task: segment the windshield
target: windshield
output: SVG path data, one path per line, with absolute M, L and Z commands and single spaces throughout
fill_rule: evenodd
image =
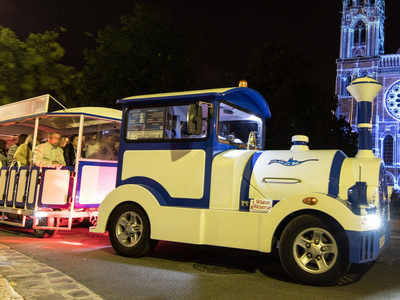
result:
M 227 144 L 232 143 L 242 147 L 247 146 L 248 139 L 251 131 L 255 133 L 256 141 L 256 149 L 262 149 L 262 137 L 263 119 L 259 116 L 249 112 L 241 108 L 225 102 L 219 102 L 218 119 L 218 141 Z

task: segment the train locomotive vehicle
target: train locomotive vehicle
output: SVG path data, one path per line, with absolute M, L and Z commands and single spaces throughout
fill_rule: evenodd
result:
M 282 264 L 287 273 L 299 283 L 311 285 L 331 285 L 337 283 L 347 271 L 351 263 L 363 263 L 374 260 L 389 242 L 389 210 L 385 169 L 382 160 L 374 156 L 371 149 L 371 102 L 382 86 L 372 79 L 362 78 L 353 82 L 349 89 L 358 102 L 360 142 L 358 156 L 349 159 L 341 150 L 309 150 L 306 136 L 294 136 L 292 149 L 280 151 L 264 151 L 264 120 L 271 117 L 267 102 L 257 91 L 244 87 L 136 96 L 118 100 L 123 106 L 123 113 L 117 175 L 116 188 L 107 195 L 100 205 L 97 225 L 90 228 L 91 232 L 103 233 L 108 231 L 111 244 L 118 254 L 130 257 L 144 256 L 154 248 L 159 240 L 245 249 L 269 253 L 278 246 Z
M 32 228 L 37 237 L 51 236 L 58 230 L 70 230 L 73 225 L 81 223 L 92 225 L 96 223 L 98 206 L 107 194 L 115 188 L 117 163 L 117 157 L 112 142 L 119 139 L 122 113 L 120 110 L 98 107 L 88 107 L 66 108 L 48 94 L 0 106 L 0 138 L 7 142 L 7 147 L 12 146 L 20 134 L 31 135 L 33 146 L 45 141 L 48 133 L 57 132 L 63 137 L 70 137 L 76 135 L 77 142 L 76 161 L 69 166 L 65 166 L 60 169 L 35 166 L 32 161 L 33 156 L 26 158 L 27 164 L 13 161 L 10 166 L 1 166 L 0 171 L 0 223 L 27 228 Z

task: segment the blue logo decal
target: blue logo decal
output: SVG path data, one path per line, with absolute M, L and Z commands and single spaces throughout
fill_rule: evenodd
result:
M 268 165 L 275 163 L 278 163 L 285 166 L 296 166 L 301 164 L 305 162 L 312 161 L 319 161 L 319 159 L 310 159 L 302 161 L 294 160 L 293 157 L 291 159 L 290 157 L 288 161 L 278 159 L 274 159 L 269 162 Z

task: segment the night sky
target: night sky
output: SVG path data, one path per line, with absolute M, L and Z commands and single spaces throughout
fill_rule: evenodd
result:
M 312 62 L 315 81 L 326 87 L 334 94 L 336 70 L 335 61 L 339 55 L 342 0 L 313 0 L 257 1 L 253 0 L 224 2 L 230 4 L 224 4 L 214 1 L 147 0 L 140 2 L 160 5 L 172 13 L 174 23 L 179 26 L 190 26 L 204 35 L 206 46 L 201 54 L 198 72 L 200 88 L 235 86 L 245 73 L 248 57 L 256 48 L 267 42 L 286 41 L 299 50 Z M 62 33 L 57 40 L 67 51 L 62 63 L 74 66 L 80 70 L 84 64 L 83 49 L 96 47 L 95 38 L 98 30 L 103 29 L 108 25 L 117 25 L 121 15 L 131 13 L 136 1 L 127 0 L 0 0 L 0 25 L 9 28 L 15 32 L 21 40 L 25 40 L 29 33 L 40 33 L 60 27 L 66 28 L 68 32 Z M 400 21 L 396 19 L 400 8 L 400 0 L 386 0 L 385 43 L 385 54 L 395 54 L 400 46 Z

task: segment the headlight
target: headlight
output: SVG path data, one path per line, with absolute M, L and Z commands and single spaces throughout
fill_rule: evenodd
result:
M 362 225 L 367 226 L 373 229 L 377 229 L 380 227 L 381 223 L 381 221 L 380 216 L 376 215 L 369 215 L 362 218 Z

